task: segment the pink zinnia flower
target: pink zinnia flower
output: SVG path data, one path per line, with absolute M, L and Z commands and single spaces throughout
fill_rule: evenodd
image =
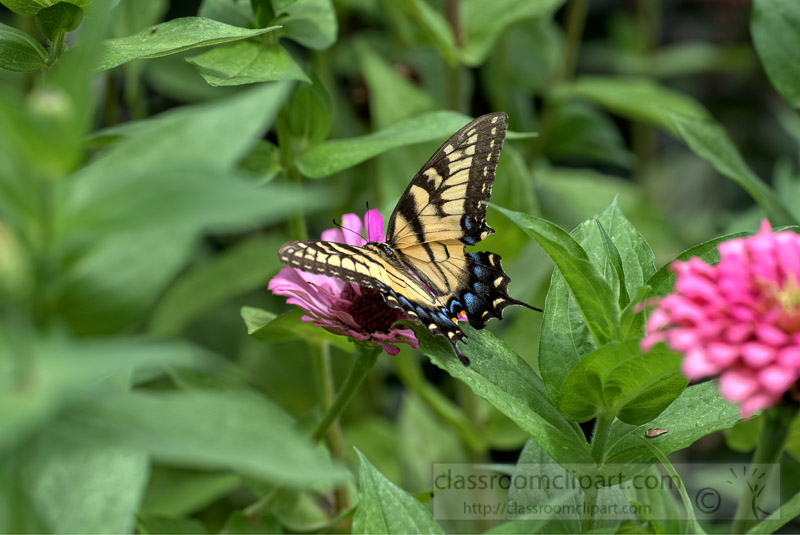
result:
M 775 404 L 800 379 L 800 235 L 787 231 L 773 233 L 769 221 L 763 220 L 759 231 L 755 236 L 727 241 L 719 245 L 720 261 L 714 267 L 695 257 L 686 262 L 674 262 L 671 268 L 678 274 L 674 293 L 662 298 L 649 317 L 641 349 L 647 350 L 656 343 L 665 341 L 671 349 L 683 353 L 682 371 L 690 380 L 719 374 L 722 397 L 738 404 L 743 418 Z
M 309 315 L 302 315 L 302 321 L 311 322 L 333 333 L 347 336 L 359 341 L 369 341 L 381 347 L 390 355 L 396 355 L 399 351 L 395 343 L 406 343 L 415 349 L 419 345 L 412 329 L 392 327 L 396 321 L 410 319 L 402 310 L 389 307 L 378 291 L 331 277 L 306 272 L 285 266 L 269 283 L 268 287 L 274 294 L 289 296 L 286 303 L 298 305 Z M 356 214 L 345 214 L 342 218 L 342 227 L 349 232 L 343 233 L 341 229 L 336 228 L 323 231 L 322 240 L 362 246 L 368 241 L 385 242 L 384 221 L 377 209 L 365 213 L 366 240 L 361 237 L 362 221 Z

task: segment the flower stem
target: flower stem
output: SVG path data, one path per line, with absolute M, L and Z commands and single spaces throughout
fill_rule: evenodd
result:
M 734 521 L 731 528 L 731 533 L 746 533 L 758 520 L 754 515 L 763 492 L 754 492 L 758 488 L 763 489 L 768 483 L 773 471 L 774 466 L 762 466 L 779 462 L 785 446 L 792 420 L 796 415 L 796 411 L 789 407 L 778 405 L 763 412 L 764 421 L 762 431 L 748 471 L 747 486 L 740 497 Z
M 332 426 L 352 399 L 359 386 L 376 361 L 380 351 L 380 347 L 360 343 L 356 343 L 357 352 L 356 359 L 342 387 L 328 408 L 325 415 L 312 432 L 311 438 L 314 443 L 318 442 Z M 244 509 L 244 514 L 249 517 L 256 517 L 262 515 L 274 503 L 284 490 L 282 486 L 277 486 L 260 499 Z
M 327 414 L 333 405 L 335 398 L 335 387 L 330 355 L 330 344 L 324 341 L 315 347 L 315 356 L 318 362 L 316 367 L 319 377 L 320 397 Z M 342 462 L 344 461 L 342 431 L 338 420 L 332 423 L 328 436 L 328 442 L 332 457 Z M 340 511 L 348 508 L 347 491 L 343 488 L 335 489 L 336 509 Z
M 363 344 L 357 344 L 357 356 L 355 362 L 339 392 L 323 418 L 317 425 L 312 434 L 312 441 L 317 442 L 324 436 L 333 423 L 340 415 L 351 400 L 367 373 L 374 365 L 380 351 L 380 347 Z

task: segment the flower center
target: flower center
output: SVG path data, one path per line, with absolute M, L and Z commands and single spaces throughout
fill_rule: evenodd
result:
M 767 297 L 771 299 L 773 306 L 777 305 L 780 310 L 780 314 L 777 320 L 777 326 L 786 332 L 791 333 L 800 332 L 800 286 L 794 277 L 789 276 L 780 287 L 770 282 L 765 288 Z
M 394 322 L 404 317 L 402 310 L 389 307 L 384 300 L 381 294 L 377 290 L 361 287 L 361 295 L 357 295 L 352 285 L 347 285 L 344 290 L 342 297 L 352 302 L 352 306 L 348 311 L 352 316 L 357 325 L 361 326 L 364 332 L 389 332 Z

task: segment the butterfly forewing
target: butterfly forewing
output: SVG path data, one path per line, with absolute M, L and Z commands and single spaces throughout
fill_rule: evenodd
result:
M 454 240 L 473 245 L 494 231 L 485 223 L 486 207 L 482 201 L 489 201 L 495 177 L 495 171 L 507 129 L 505 113 L 494 113 L 479 117 L 458 131 L 440 147 L 416 175 L 401 198 L 389 221 L 387 232 L 387 243 L 400 250 L 413 245 Z

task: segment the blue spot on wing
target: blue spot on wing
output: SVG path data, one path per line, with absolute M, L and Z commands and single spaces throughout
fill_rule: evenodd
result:
M 465 302 L 470 313 L 472 313 L 479 307 L 480 303 L 476 295 L 470 292 L 466 292 L 463 296 Z

